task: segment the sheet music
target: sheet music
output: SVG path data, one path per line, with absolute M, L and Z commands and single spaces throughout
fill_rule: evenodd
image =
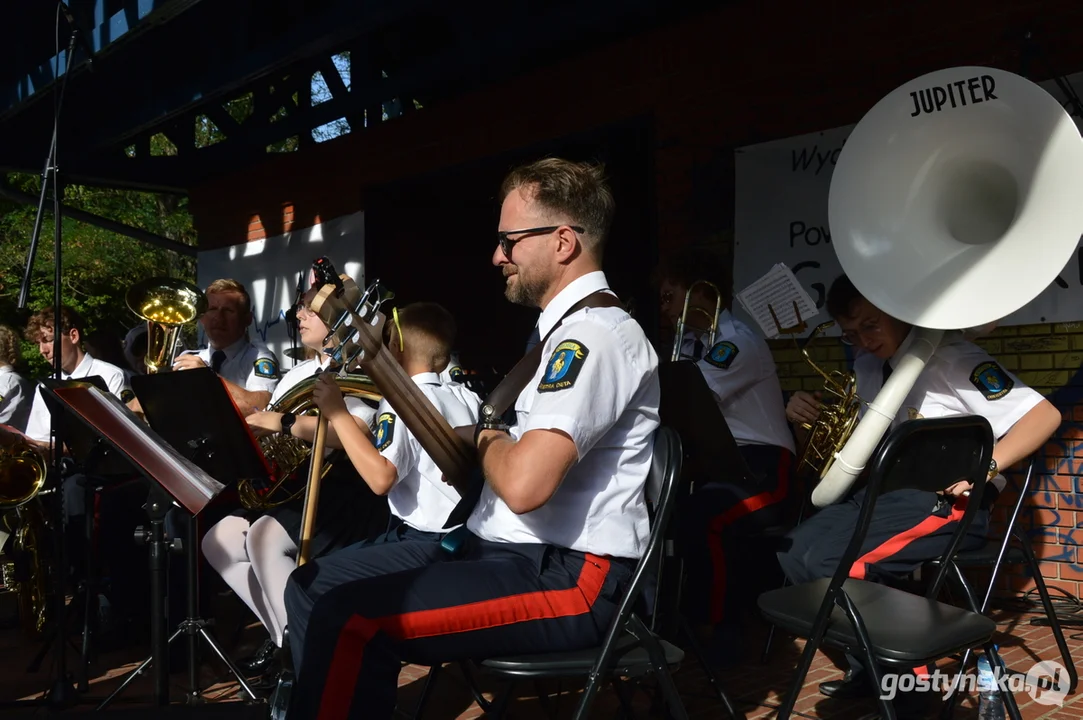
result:
M 743 290 L 737 293 L 738 300 L 744 308 L 755 320 L 768 339 L 780 336 L 779 330 L 771 313 L 771 307 L 783 329 L 794 326 L 798 323 L 798 317 L 794 310 L 795 301 L 800 314 L 800 321 L 810 322 L 819 312 L 810 296 L 789 268 L 783 263 L 778 263 L 766 274 Z
M 105 412 L 116 420 L 116 424 L 108 428 L 99 428 L 106 438 L 123 448 L 123 452 L 137 464 L 153 472 L 156 479 L 179 502 L 193 512 L 197 511 L 187 490 L 193 490 L 204 499 L 200 506 L 204 505 L 219 494 L 225 487 L 158 437 L 156 433 L 127 409 L 112 394 L 102 393 L 98 388 L 89 387 L 84 389 L 60 389 L 55 392 L 71 407 L 79 411 L 84 417 L 96 423 L 94 409 Z

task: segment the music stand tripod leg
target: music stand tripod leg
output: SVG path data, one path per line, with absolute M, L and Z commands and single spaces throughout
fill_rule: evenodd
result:
M 151 655 L 125 679 L 121 686 L 106 698 L 96 709 L 101 710 L 108 706 L 123 689 L 150 664 L 153 670 L 154 701 L 157 706 L 169 705 L 168 646 L 183 630 L 179 629 L 170 637 L 166 639 L 166 581 L 167 557 L 171 544 L 165 538 L 164 522 L 172 504 L 166 493 L 156 484 L 150 490 L 145 508 L 150 522 L 150 530 L 140 527 L 136 529 L 134 540 L 136 544 L 147 544 L 150 571 L 151 601 L 150 633 L 151 637 Z
M 253 701 L 257 700 L 256 694 L 248 684 L 243 674 L 229 658 L 206 628 L 210 623 L 198 615 L 198 573 L 197 534 L 196 519 L 194 515 L 187 514 L 187 541 L 183 548 L 186 557 L 187 573 L 187 617 L 180 625 L 178 632 L 183 632 L 188 635 L 188 663 L 189 689 L 186 697 L 189 704 L 195 704 L 203 701 L 198 681 L 197 648 L 198 644 L 197 637 L 201 637 L 227 667 L 246 693 Z

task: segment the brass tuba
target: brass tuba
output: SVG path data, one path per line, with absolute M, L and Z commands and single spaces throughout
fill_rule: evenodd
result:
M 0 447 L 0 511 L 15 508 L 28 502 L 37 496 L 45 482 L 47 470 L 44 454 L 19 435 L 4 433 Z
M 676 325 L 673 349 L 671 358 L 673 362 L 679 361 L 681 355 L 680 350 L 688 316 L 691 295 L 698 285 L 704 285 L 714 292 L 716 297 L 715 309 L 713 318 L 705 311 L 699 308 L 695 309 L 709 318 L 711 323 L 709 334 L 708 348 L 714 347 L 718 321 L 722 308 L 722 293 L 716 285 L 706 280 L 699 280 L 692 283 L 686 292 L 683 309 Z
M 259 438 L 260 447 L 273 469 L 271 484 L 265 488 L 258 487 L 251 480 L 243 479 L 238 483 L 238 492 L 241 502 L 247 509 L 265 511 L 292 501 L 302 496 L 305 491 L 307 478 L 293 478 L 294 473 L 311 455 L 311 445 L 297 438 L 283 433 L 274 433 Z M 312 389 L 319 380 L 319 376 L 315 375 L 299 383 L 267 409 L 272 412 L 291 413 L 297 417 L 318 410 L 312 395 Z M 383 396 L 369 377 L 362 375 L 336 376 L 336 382 L 346 398 L 353 397 L 378 403 Z M 330 470 L 332 463 L 324 462 L 322 477 Z
M 14 590 L 18 599 L 20 620 L 29 635 L 39 634 L 43 628 L 48 605 L 47 588 L 48 571 L 42 544 L 47 539 L 43 515 L 38 497 L 47 477 L 45 454 L 18 434 L 0 430 L 0 512 L 6 511 L 4 521 L 14 536 L 12 540 L 12 562 L 4 564 L 2 571 L 4 586 Z
M 178 332 L 182 326 L 195 321 L 206 311 L 207 301 L 205 294 L 196 286 L 180 279 L 164 277 L 154 277 L 142 281 L 131 287 L 126 295 L 126 302 L 131 311 L 147 322 L 147 347 L 144 361 L 148 374 L 171 370 L 174 357 Z

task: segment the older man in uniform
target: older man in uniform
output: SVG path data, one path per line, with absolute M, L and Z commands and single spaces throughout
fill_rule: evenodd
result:
M 996 439 L 989 475 L 991 482 L 982 499 L 982 508 L 975 516 L 965 546 L 981 546 L 988 530 L 989 508 L 1007 482 L 1000 472 L 1040 449 L 1061 423 L 1061 413 L 1039 393 L 1029 388 L 977 345 L 956 336 L 940 344 L 903 402 L 893 426 L 910 419 L 974 414 L 987 418 Z M 859 557 L 848 573 L 853 578 L 888 581 L 906 575 L 943 552 L 966 509 L 970 484 L 963 481 L 935 493 L 909 489 L 892 492 L 879 498 Z M 859 396 L 872 401 L 911 343 L 913 328 L 875 307 L 859 293 L 847 276 L 840 276 L 830 288 L 826 308 L 843 331 L 843 341 L 859 349 L 854 362 Z M 796 584 L 832 576 L 856 526 L 865 491 L 859 489 L 852 497 L 822 510 L 794 530 L 791 550 L 778 554 L 785 574 Z M 875 692 L 858 658 L 849 655 L 850 669 L 843 680 L 820 683 L 821 693 L 834 697 L 852 697 Z M 786 413 L 793 423 L 815 422 L 821 404 L 816 396 L 800 391 L 791 397 Z M 920 716 L 922 696 L 906 693 L 899 716 Z
M 174 362 L 174 369 L 181 370 L 199 367 L 211 367 L 222 379 L 241 412 L 246 415 L 265 409 L 280 378 L 278 359 L 266 346 L 251 341 L 246 332 L 253 320 L 250 297 L 244 285 L 233 279 L 219 279 L 211 283 L 206 290 L 208 306 L 200 321 L 208 340 L 207 346 L 197 352 L 181 354 Z
M 336 717 L 390 718 L 394 709 L 400 660 L 439 662 L 488 655 L 569 650 L 596 646 L 601 640 L 650 535 L 645 489 L 658 422 L 659 393 L 657 357 L 638 324 L 620 306 L 600 268 L 614 204 L 600 167 L 549 158 L 512 171 L 503 183 L 499 243 L 492 260 L 504 274 L 508 299 L 541 309 L 542 352 L 533 376 L 514 404 L 514 427 L 496 421 L 478 425 L 473 435 L 486 481 L 466 525 L 464 549 L 454 559 L 436 542 L 414 542 L 372 548 L 368 554 L 352 554 L 350 566 L 334 568 L 334 556 L 301 567 L 286 589 L 289 626 L 299 673 L 291 717 L 312 718 L 332 709 Z

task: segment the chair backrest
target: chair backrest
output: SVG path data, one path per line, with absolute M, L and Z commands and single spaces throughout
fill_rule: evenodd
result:
M 745 479 L 752 480 L 753 476 L 699 367 L 689 359 L 673 362 L 662 362 L 659 368 L 661 422 L 678 432 L 687 461 L 683 475 L 698 479 L 709 477 L 716 480 L 721 472 L 736 480 Z
M 961 479 L 973 485 L 966 510 L 941 559 L 936 577 L 930 586 L 928 596 L 935 597 L 940 591 L 950 563 L 957 552 L 973 518 L 980 507 L 992 455 L 993 435 L 989 423 L 984 417 L 975 415 L 961 415 L 948 417 L 910 420 L 897 426 L 875 452 L 870 464 L 867 483 L 857 526 L 831 583 L 833 590 L 844 581 L 857 558 L 870 525 L 875 505 L 879 496 L 885 493 L 910 488 L 938 493 Z
M 621 602 L 617 614 L 606 635 L 605 643 L 608 647 L 623 629 L 630 614 L 634 611 L 646 584 L 660 576 L 663 545 L 667 526 L 672 514 L 683 465 L 683 454 L 680 435 L 672 428 L 662 424 L 657 430 L 654 437 L 652 462 L 648 477 L 647 486 L 657 488 L 657 496 L 654 501 L 650 534 L 646 548 L 635 569 L 633 577 Z

